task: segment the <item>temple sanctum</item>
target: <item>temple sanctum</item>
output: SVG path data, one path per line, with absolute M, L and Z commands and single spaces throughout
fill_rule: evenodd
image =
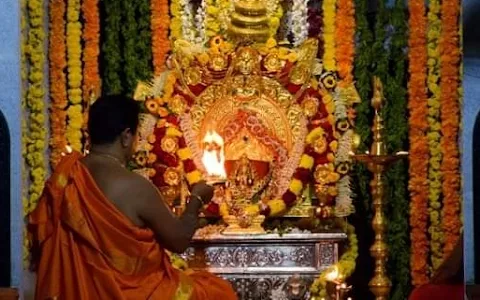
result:
M 35 254 L 28 220 L 44 196 L 45 183 L 62 160 L 72 155 L 88 156 L 92 145 L 87 126 L 90 108 L 103 95 L 123 95 L 134 99 L 141 109 L 133 154 L 126 168 L 151 182 L 174 217 L 182 220 L 195 185 L 202 181 L 213 187 L 213 200 L 203 204 L 192 240 L 184 253 L 165 252 L 167 263 L 184 276 L 207 271 L 229 283 L 239 299 L 301 300 L 306 299 L 416 300 L 457 291 L 449 299 L 476 299 L 478 272 L 478 198 L 475 182 L 480 169 L 474 125 L 480 106 L 478 99 L 480 54 L 472 18 L 480 9 L 480 2 L 464 1 L 454 0 L 91 0 L 2 0 L 0 7 L 0 88 L 0 206 L 0 299 L 40 299 L 35 294 L 36 273 L 31 267 Z M 101 253 L 107 263 L 127 265 L 134 260 L 140 269 L 142 259 L 113 257 L 113 251 Z M 184 292 L 180 283 L 174 299 L 197 299 Z M 118 299 L 106 294 L 103 299 Z M 51 299 L 69 299 L 57 295 Z

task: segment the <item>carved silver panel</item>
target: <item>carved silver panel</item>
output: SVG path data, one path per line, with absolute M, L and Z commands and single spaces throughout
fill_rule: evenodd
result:
M 304 233 L 302 234 L 286 234 L 282 236 L 275 234 L 269 234 L 257 236 L 226 236 L 218 235 L 210 238 L 194 239 L 192 246 L 181 256 L 188 261 L 190 267 L 197 270 L 205 270 L 216 274 L 231 281 L 241 300 L 255 299 L 294 300 L 308 299 L 308 295 L 294 296 L 288 294 L 289 281 L 295 273 L 308 286 L 303 290 L 308 291 L 308 287 L 319 274 L 338 260 L 338 246 L 346 240 L 346 235 L 341 233 L 326 233 L 318 234 Z
M 288 282 L 292 276 L 288 275 L 282 275 L 284 276 L 275 275 L 264 277 L 257 277 L 240 274 L 234 274 L 230 275 L 219 275 L 230 282 L 237 293 L 239 300 L 288 300 L 293 299 L 297 300 L 309 299 L 309 293 L 304 293 L 295 297 L 290 294 L 288 290 Z M 301 276 L 307 289 L 314 280 L 314 276 Z

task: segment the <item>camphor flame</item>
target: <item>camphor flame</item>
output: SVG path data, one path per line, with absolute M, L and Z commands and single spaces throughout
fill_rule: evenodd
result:
M 333 270 L 326 274 L 325 278 L 327 281 L 334 282 L 338 280 L 340 276 L 339 271 L 337 266 L 334 266 Z
M 203 140 L 203 151 L 202 162 L 208 175 L 208 176 L 217 178 L 218 179 L 226 179 L 225 163 L 224 144 L 223 138 L 215 131 L 208 131 L 205 136 Z

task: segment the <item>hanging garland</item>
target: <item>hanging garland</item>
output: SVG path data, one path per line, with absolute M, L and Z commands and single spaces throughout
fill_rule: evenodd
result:
M 330 71 L 336 71 L 336 51 L 335 30 L 336 8 L 336 0 L 324 0 L 322 5 L 324 22 L 323 20 L 324 25 L 323 32 L 324 49 L 323 64 L 325 70 Z
M 181 4 L 180 0 L 171 0 L 170 9 L 171 18 L 170 27 L 170 38 L 172 41 L 179 40 L 183 38 L 182 33 L 183 35 L 182 28 L 182 21 L 181 17 L 182 11 Z
M 431 259 L 433 270 L 437 269 L 443 261 L 443 232 L 441 224 L 441 204 L 440 199 L 442 192 L 442 174 L 440 168 L 442 161 L 442 149 L 440 145 L 441 136 L 440 113 L 440 101 L 441 93 L 439 85 L 440 73 L 440 56 L 439 41 L 441 33 L 440 6 L 439 0 L 430 0 L 428 16 L 429 23 L 428 32 L 428 76 L 427 81 L 430 94 L 431 95 L 428 101 L 429 111 L 428 121 L 429 125 L 428 137 L 430 154 L 428 175 L 429 177 L 429 199 L 430 221 L 429 231 L 431 239 L 430 243 L 431 253 Z
M 344 81 L 345 84 L 349 84 L 353 82 L 353 66 L 355 54 L 355 31 L 356 27 L 355 22 L 355 6 L 353 0 L 337 0 L 337 13 L 335 31 L 336 49 L 336 53 L 335 57 L 337 61 L 338 71 L 339 78 Z
M 104 68 L 102 76 L 103 82 L 103 92 L 106 94 L 121 94 L 124 90 L 124 85 L 121 78 L 122 70 L 124 63 L 121 50 L 122 48 L 121 40 L 120 36 L 121 32 L 122 12 L 121 1 L 117 0 L 103 0 L 104 10 L 106 12 L 104 32 L 104 42 L 102 46 L 102 54 Z
M 138 60 L 136 66 L 136 72 L 137 76 L 135 84 L 136 86 L 140 80 L 147 80 L 151 78 L 153 70 L 152 61 L 153 54 L 152 41 L 152 32 L 150 26 L 150 18 L 141 18 L 137 20 L 137 35 L 136 50 L 138 54 Z M 140 0 L 136 2 L 137 6 L 136 7 L 137 15 L 145 16 L 150 14 L 150 0 Z M 128 92 L 133 95 L 133 89 Z
M 124 12 L 124 18 L 121 25 L 121 36 L 124 42 L 123 45 L 123 60 L 124 58 L 123 72 L 125 76 L 126 88 L 127 93 L 134 90 L 136 86 L 138 77 L 137 70 L 137 63 L 139 59 L 139 54 L 137 50 L 137 42 L 139 42 L 138 35 L 138 28 L 136 14 L 136 8 L 137 2 L 129 0 L 115 0 L 121 2 L 122 11 Z
M 280 20 L 282 19 L 284 12 L 282 5 L 281 5 L 279 0 L 268 0 L 267 3 L 267 15 L 269 19 L 270 37 L 274 38 L 277 33 L 280 26 Z
M 410 216 L 411 232 L 411 258 L 412 280 L 414 285 L 417 286 L 428 283 L 428 239 L 427 234 L 428 212 L 428 180 L 427 176 L 428 168 L 428 140 L 425 133 L 428 129 L 427 115 L 428 115 L 426 88 L 427 63 L 426 42 L 426 12 L 424 0 L 410 0 L 409 5 L 410 14 L 409 23 L 410 32 L 409 43 L 409 70 L 410 76 L 408 85 L 409 97 L 409 101 L 408 105 L 410 113 L 409 120 L 410 128 L 409 132 L 410 148 L 410 166 L 409 170 L 410 178 L 409 187 L 411 198 Z
M 50 16 L 49 51 L 50 98 L 51 103 L 50 114 L 50 149 L 51 147 L 50 161 L 51 167 L 54 168 L 61 158 L 61 153 L 66 150 L 67 142 L 65 135 L 66 131 L 67 117 L 66 108 L 68 104 L 67 97 L 67 79 L 64 70 L 67 66 L 66 51 L 65 28 L 65 21 L 66 5 L 64 0 L 50 0 L 49 7 Z
M 220 10 L 218 6 L 218 1 L 216 0 L 204 0 L 206 3 L 205 27 L 206 29 L 206 37 L 207 41 L 216 36 L 220 34 L 220 29 L 221 23 L 220 25 L 219 18 Z
M 459 72 L 461 56 L 459 43 L 460 39 L 459 32 L 459 19 L 461 6 L 459 1 L 442 1 L 441 7 L 442 23 L 442 32 L 440 40 L 441 57 L 440 78 L 441 130 L 442 134 L 441 143 L 443 158 L 441 166 L 441 170 L 443 175 L 443 183 L 442 187 L 444 203 L 443 212 L 443 228 L 445 236 L 444 258 L 448 256 L 456 245 L 461 227 L 460 204 L 461 206 L 460 190 L 461 186 L 460 163 L 458 143 L 460 124 L 460 110 L 459 87 L 460 83 Z
M 168 0 L 151 0 L 151 23 L 152 41 L 152 45 L 153 63 L 154 75 L 157 76 L 164 70 L 167 57 L 168 53 L 170 49 L 170 42 L 168 38 L 168 35 L 170 23 L 170 18 L 168 4 Z
M 321 273 L 319 277 L 315 279 L 315 280 L 310 287 L 310 291 L 312 296 L 319 297 L 326 297 L 326 285 L 327 281 L 326 278 L 327 274 L 331 272 L 335 268 L 337 268 L 339 274 L 341 274 L 343 278 L 347 278 L 351 276 L 355 270 L 357 257 L 358 257 L 358 242 L 357 237 L 355 231 L 355 227 L 350 224 L 345 223 L 346 231 L 348 238 L 348 249 L 343 253 L 338 262 Z
M 401 161 L 394 164 L 386 174 L 388 182 L 388 202 L 386 212 L 389 222 L 387 234 L 390 256 L 388 264 L 388 271 L 392 279 L 392 290 L 390 300 L 403 300 L 408 298 L 410 291 L 410 247 L 408 219 L 409 215 L 408 182 L 408 171 L 406 162 Z M 387 78 L 385 93 L 387 102 L 384 110 L 387 147 L 388 153 L 394 153 L 398 151 L 407 149 L 408 137 L 408 121 L 405 117 L 407 113 L 406 70 L 407 53 L 403 50 L 407 47 L 408 40 L 405 10 L 405 1 L 397 0 L 389 18 L 393 31 L 389 45 L 390 66 L 394 69 Z
M 361 0 L 357 0 L 356 5 L 356 28 L 359 38 L 362 42 L 357 44 L 354 70 L 357 90 L 361 99 L 368 99 L 371 95 L 371 75 L 369 71 L 369 67 L 372 59 L 372 50 L 373 36 L 366 17 L 367 13 L 367 9 L 365 1 Z M 368 101 L 362 101 L 356 108 L 355 131 L 360 137 L 360 143 L 358 147 L 358 151 L 363 152 L 367 150 L 370 144 L 370 139 L 371 135 L 370 124 L 371 106 Z M 369 185 L 370 177 L 369 172 L 364 164 L 357 163 L 355 166 L 355 173 L 357 188 L 357 199 L 362 199 L 357 202 L 365 207 L 363 210 L 372 212 L 369 208 L 371 201 L 371 197 L 369 189 Z
M 192 3 L 188 0 L 180 0 L 180 7 L 182 26 L 182 39 L 183 39 L 191 43 L 193 43 L 195 40 L 196 31 L 194 27 L 194 20 Z
M 29 199 L 24 208 L 24 212 L 26 215 L 33 211 L 37 203 L 42 192 L 46 175 L 46 169 L 47 165 L 45 161 L 44 156 L 46 149 L 46 126 L 45 121 L 47 117 L 45 114 L 44 83 L 44 68 L 45 54 L 44 44 L 45 40 L 43 6 L 41 0 L 27 0 L 29 34 L 26 46 L 27 62 L 29 67 L 28 74 L 28 81 L 29 83 L 26 95 L 26 106 L 29 112 L 28 117 L 28 133 L 26 141 L 26 154 L 25 159 L 29 168 L 30 183 L 29 190 Z
M 83 93 L 84 97 L 88 97 L 92 93 L 97 96 L 100 94 L 100 85 L 101 81 L 99 71 L 98 59 L 100 52 L 99 42 L 100 38 L 100 19 L 98 5 L 98 0 L 83 0 L 82 7 L 83 18 L 84 22 L 83 39 L 84 46 L 83 53 Z
M 26 115 L 27 113 L 26 94 L 25 87 L 28 81 L 27 51 L 28 46 L 28 42 L 27 38 L 28 34 L 27 23 L 27 19 L 26 0 L 20 0 L 21 24 L 21 83 L 22 81 L 21 98 L 22 116 L 21 120 L 22 144 L 22 157 L 26 158 L 27 150 L 27 146 L 29 142 L 28 135 L 29 135 Z M 29 248 L 30 250 L 29 238 L 24 230 L 23 237 L 23 258 L 24 266 L 27 267 L 29 262 Z M 25 217 L 29 204 L 29 189 L 22 189 L 21 193 L 22 197 L 23 216 Z M 21 170 L 22 174 L 22 185 L 28 185 L 29 168 L 26 159 L 24 159 Z
M 82 82 L 82 48 L 81 44 L 82 26 L 79 20 L 80 16 L 80 0 L 69 0 L 67 10 L 67 55 L 68 59 L 67 64 L 68 68 L 68 90 L 69 106 L 67 110 L 68 118 L 68 123 L 66 132 L 67 140 L 72 149 L 76 151 L 82 151 L 82 128 L 83 124 L 82 89 L 81 90 Z
M 291 31 L 293 40 L 293 44 L 296 48 L 302 43 L 303 43 L 308 36 L 309 25 L 307 21 L 308 17 L 308 0 L 293 0 L 292 8 L 291 13 Z
M 206 30 L 205 26 L 206 12 L 206 0 L 201 0 L 201 2 L 197 9 L 197 11 L 195 17 L 195 26 L 197 29 L 197 34 L 195 39 L 195 43 L 200 45 L 204 45 L 206 41 Z M 222 12 L 223 14 L 223 9 Z M 223 25 L 223 20 L 222 23 Z
M 355 211 L 351 195 L 351 179 L 349 173 L 351 161 L 350 154 L 354 133 L 350 126 L 354 123 L 355 114 L 352 105 L 359 101 L 357 91 L 353 95 L 350 91 L 354 90 L 353 81 L 353 66 L 355 51 L 355 42 L 354 38 L 355 24 L 355 13 L 353 0 L 338 0 L 335 29 L 336 41 L 336 58 L 338 69 L 338 74 L 341 80 L 334 94 L 336 127 L 339 138 L 339 145 L 335 159 L 336 169 L 341 171 L 342 176 L 337 183 L 338 196 L 336 200 L 335 213 L 337 217 L 346 217 Z

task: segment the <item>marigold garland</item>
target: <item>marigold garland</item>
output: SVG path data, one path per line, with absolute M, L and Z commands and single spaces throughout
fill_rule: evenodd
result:
M 51 167 L 54 168 L 61 158 L 61 153 L 65 150 L 67 143 L 65 135 L 66 129 L 67 115 L 65 110 L 68 104 L 67 95 L 66 76 L 63 70 L 67 67 L 66 55 L 65 22 L 66 5 L 64 0 L 50 0 L 49 6 L 50 16 L 49 53 L 50 96 L 51 105 L 50 112 L 50 124 L 51 132 L 50 145 L 51 149 L 50 160 Z
M 172 41 L 179 40 L 183 38 L 182 33 L 181 9 L 180 0 L 172 0 L 170 4 L 170 12 L 171 16 L 170 29 L 170 37 Z
M 28 43 L 27 39 L 28 33 L 26 15 L 26 0 L 20 0 L 21 22 L 21 77 L 22 87 L 27 83 L 28 77 L 27 54 Z M 22 119 L 21 125 L 22 133 L 22 157 L 26 157 L 27 151 L 26 151 L 29 140 L 28 137 L 28 129 L 27 120 L 25 114 L 27 112 L 26 95 L 25 88 L 21 88 L 21 95 Z M 23 258 L 24 266 L 28 268 L 29 258 L 30 241 L 25 231 L 23 237 Z M 26 216 L 28 205 L 29 207 L 28 189 L 22 189 L 21 193 L 22 195 L 22 199 L 23 215 Z M 22 184 L 27 185 L 29 173 L 28 165 L 26 159 L 22 164 Z
M 97 96 L 100 94 L 100 85 L 101 81 L 99 71 L 98 59 L 100 52 L 99 42 L 100 36 L 100 18 L 98 4 L 99 6 L 98 0 L 83 0 L 82 6 L 82 10 L 84 22 L 83 39 L 84 44 L 83 55 L 83 89 L 83 94 L 86 98 L 92 93 Z
M 324 51 L 323 62 L 324 68 L 328 71 L 336 71 L 336 57 L 335 59 L 336 51 L 335 30 L 336 8 L 336 0 L 324 0 L 322 5 L 323 13 L 323 22 L 324 26 L 323 31 Z
M 353 67 L 355 52 L 355 31 L 356 27 L 355 22 L 355 6 L 353 0 L 337 0 L 337 10 L 335 31 L 336 49 L 336 56 L 338 72 L 339 77 L 347 84 L 353 83 Z
M 81 152 L 82 150 L 82 129 L 83 125 L 82 88 L 82 48 L 81 44 L 82 26 L 79 20 L 80 16 L 80 0 L 69 0 L 67 8 L 67 49 L 68 85 L 68 92 L 69 106 L 67 110 L 68 118 L 68 124 L 66 134 L 69 145 L 71 146 L 73 150 Z
M 168 35 L 170 23 L 170 18 L 168 4 L 168 0 L 151 0 L 151 21 L 152 43 L 153 61 L 154 75 L 159 76 L 164 69 L 168 53 L 170 49 L 170 42 L 168 38 Z
M 444 257 L 448 257 L 455 246 L 461 229 L 460 203 L 461 199 L 460 193 L 461 183 L 459 149 L 458 143 L 460 122 L 460 100 L 459 87 L 460 83 L 459 72 L 461 56 L 460 50 L 459 19 L 461 6 L 459 0 L 454 1 L 442 1 L 441 7 L 442 23 L 442 32 L 440 41 L 441 57 L 440 77 L 441 126 L 442 137 L 441 142 L 443 157 L 441 168 L 443 176 L 443 183 L 442 187 L 444 203 L 443 212 L 443 228 L 445 235 Z
M 439 72 L 440 60 L 439 40 L 441 32 L 441 21 L 439 17 L 440 9 L 440 4 L 439 0 L 430 0 L 429 5 L 428 19 L 429 23 L 428 32 L 428 52 L 428 79 L 427 77 L 428 88 L 431 96 L 428 100 L 428 118 L 429 128 L 427 136 L 428 137 L 430 157 L 428 174 L 429 180 L 429 199 L 430 221 L 429 233 L 430 237 L 431 259 L 433 270 L 436 270 L 442 262 L 443 258 L 443 231 L 441 225 L 441 204 L 440 199 L 442 192 L 442 174 L 440 168 L 442 160 L 442 149 L 440 145 L 441 134 L 440 129 L 440 95 L 439 80 L 440 76 Z
M 206 14 L 205 21 L 206 37 L 207 41 L 216 36 L 220 33 L 220 29 L 221 25 L 219 21 L 218 22 L 220 11 L 218 6 L 217 0 L 203 0 L 206 1 Z
M 428 113 L 426 87 L 426 78 L 427 74 L 426 69 L 427 64 L 426 41 L 426 12 L 424 0 L 410 0 L 409 5 L 410 14 L 409 23 L 410 32 L 409 43 L 409 68 L 410 76 L 408 85 L 409 99 L 408 107 L 410 112 L 409 121 L 410 127 L 409 131 L 410 149 L 410 163 L 409 172 L 410 176 L 409 187 L 411 198 L 410 216 L 411 232 L 411 257 L 412 281 L 415 286 L 426 284 L 428 281 L 428 239 L 427 234 L 428 212 L 428 180 L 427 176 L 428 168 L 428 141 L 425 133 L 428 129 L 427 117 Z
M 26 147 L 27 153 L 25 157 L 30 173 L 29 199 L 27 205 L 24 209 L 24 213 L 28 214 L 35 208 L 43 189 L 46 173 L 46 163 L 44 157 L 46 149 L 46 124 L 44 89 L 44 62 L 45 58 L 44 49 L 45 36 L 44 27 L 44 19 L 42 1 L 38 0 L 27 0 L 29 33 L 26 47 L 27 55 L 27 60 L 29 65 L 28 78 L 29 84 L 26 95 L 26 105 L 29 110 L 28 121 L 28 131 Z

